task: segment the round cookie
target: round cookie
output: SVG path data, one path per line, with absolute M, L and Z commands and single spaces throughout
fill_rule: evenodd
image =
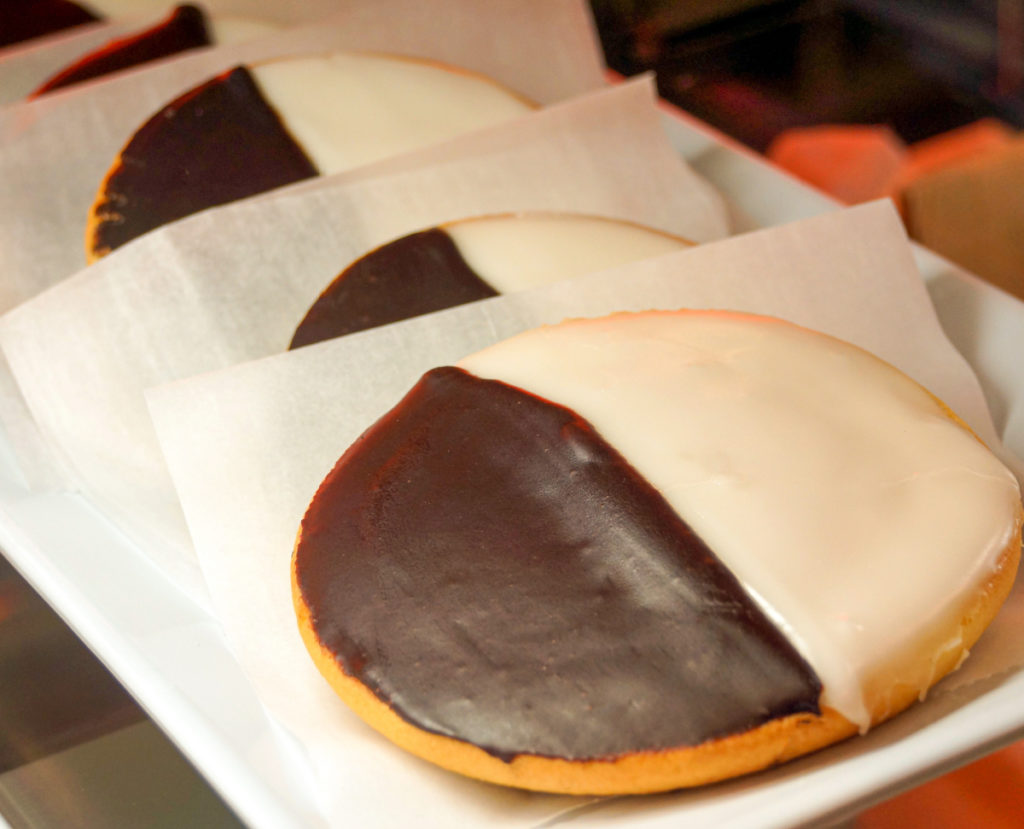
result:
M 594 216 L 563 213 L 522 213 L 479 217 L 452 222 L 404 236 L 371 251 L 345 268 L 322 292 L 297 327 L 289 347 L 294 348 L 457 305 L 566 279 L 636 260 L 683 249 L 691 242 L 638 224 Z
M 5 0 L 0 6 L 0 48 L 19 43 L 85 24 L 97 22 L 101 18 L 84 5 L 66 0 Z
M 161 0 L 84 0 L 78 3 L 71 0 L 4 0 L 0 5 L 0 48 L 87 24 L 151 13 L 155 15 L 165 12 L 166 3 Z
M 132 35 L 115 40 L 81 57 L 55 74 L 33 91 L 30 97 L 37 97 L 56 90 L 193 49 L 236 42 L 268 33 L 276 28 L 262 22 L 238 18 L 210 17 L 196 5 L 184 4 L 175 7 L 164 19 Z
M 1021 507 L 1017 481 L 946 407 L 906 376 L 859 348 L 778 320 L 725 312 L 649 312 L 575 321 L 530 331 L 430 373 L 347 451 L 318 490 L 302 523 L 293 558 L 293 593 L 302 637 L 322 674 L 359 715 L 399 745 L 446 768 L 496 783 L 548 791 L 601 794 L 656 791 L 711 782 L 766 767 L 867 729 L 905 708 L 960 663 L 1010 591 L 1019 558 Z
M 162 108 L 135 132 L 105 175 L 86 222 L 86 256 L 90 262 L 149 230 L 199 211 L 318 175 L 335 173 L 517 117 L 535 106 L 487 77 L 435 62 L 394 55 L 339 53 L 278 59 L 235 68 L 192 89 Z

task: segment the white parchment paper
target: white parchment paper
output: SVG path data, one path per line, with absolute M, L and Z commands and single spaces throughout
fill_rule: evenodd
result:
M 542 289 L 484 301 L 151 389 L 147 394 L 156 428 L 181 499 L 219 618 L 261 701 L 303 742 L 316 769 L 329 819 L 340 824 L 346 816 L 381 825 L 400 825 L 427 815 L 435 825 L 533 822 L 537 805 L 557 811 L 567 804 L 497 790 L 439 773 L 378 739 L 339 703 L 311 664 L 296 631 L 290 600 L 289 559 L 299 521 L 316 487 L 340 455 L 365 428 L 401 398 L 422 373 L 527 328 L 575 316 L 594 316 L 617 310 L 684 307 L 731 308 L 775 315 L 847 339 L 884 357 L 947 401 L 981 436 L 997 445 L 979 385 L 938 325 L 896 213 L 888 203 L 876 203 L 703 246 Z M 1002 643 L 975 666 L 969 659 L 952 686 L 969 697 L 974 683 L 1024 664 L 1024 643 L 1002 629 L 1020 614 L 1016 596 L 988 634 Z M 622 800 L 613 809 L 618 817 L 669 809 L 688 794 L 649 800 Z M 702 804 L 765 785 L 750 780 L 695 795 Z M 874 734 L 836 749 L 845 759 L 878 745 Z M 828 767 L 832 752 L 801 760 L 800 775 Z M 939 693 L 915 711 L 949 712 Z M 922 725 L 919 713 L 903 721 Z
M 726 235 L 725 209 L 716 193 L 677 158 L 661 130 L 649 78 L 541 110 L 513 124 L 463 137 L 390 162 L 198 214 L 139 239 L 0 318 L 0 342 L 29 409 L 11 397 L 1 411 L 9 433 L 17 436 L 21 463 L 33 481 L 52 479 L 55 464 L 63 486 L 81 490 L 121 525 L 169 578 L 201 601 L 203 589 L 188 535 L 141 393 L 148 386 L 283 351 L 306 310 L 327 284 L 349 263 L 385 241 L 446 221 L 474 215 L 539 210 L 579 212 L 635 221 L 702 242 Z M 36 424 L 43 440 L 27 440 Z
M 416 0 L 344 0 L 330 19 L 239 44 L 200 50 L 103 81 L 0 108 L 0 249 L 5 275 L 0 285 L 0 311 L 7 310 L 85 266 L 84 239 L 86 217 L 103 177 L 134 130 L 178 93 L 239 63 L 284 55 L 345 49 L 377 50 L 432 58 L 485 73 L 544 105 L 603 86 L 602 64 L 584 0 L 446 0 L 427 3 Z

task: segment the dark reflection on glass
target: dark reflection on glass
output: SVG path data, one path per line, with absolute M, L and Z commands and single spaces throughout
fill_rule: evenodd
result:
M 95 738 L 145 718 L 144 713 L 104 667 L 4 559 L 0 557 L 0 773 L 47 755 Z

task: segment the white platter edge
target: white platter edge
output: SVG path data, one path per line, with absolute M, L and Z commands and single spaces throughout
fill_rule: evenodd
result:
M 79 496 L 28 492 L 20 478 L 6 434 L 0 434 L 0 546 L 10 561 L 104 663 L 241 818 L 250 826 L 307 826 L 320 822 L 302 771 L 302 759 L 254 698 L 239 700 L 238 691 L 249 686 L 214 620 L 168 583 L 102 514 Z M 1024 304 L 918 247 L 917 258 L 947 332 L 979 374 L 998 421 L 1024 393 L 1024 372 L 1005 356 L 1024 349 Z M 859 780 L 842 798 L 808 799 L 797 813 L 783 803 L 783 811 L 758 813 L 759 826 L 807 824 L 837 819 L 985 754 L 1024 734 L 1024 675 L 1018 675 L 982 700 L 991 713 L 981 727 L 951 744 L 944 730 L 937 750 L 932 728 L 915 735 L 915 755 L 934 758 L 911 765 L 880 756 L 876 776 Z M 838 208 L 831 200 L 763 162 L 758 156 L 667 105 L 664 120 L 670 139 L 684 158 L 723 192 L 734 208 L 737 231 L 784 223 Z M 962 302 L 971 302 L 975 318 L 986 321 L 985 328 L 957 325 Z M 660 826 L 670 816 L 663 814 L 637 823 Z M 953 715 L 977 720 L 975 705 Z M 192 676 L 197 662 L 216 675 Z M 572 824 L 590 822 L 583 811 Z M 1024 445 L 1009 446 L 1022 457 Z

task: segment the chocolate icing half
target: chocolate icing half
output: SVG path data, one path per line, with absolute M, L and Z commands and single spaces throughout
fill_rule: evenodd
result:
M 402 237 L 371 252 L 350 265 L 329 285 L 311 307 L 297 328 L 289 347 L 294 348 L 431 312 L 494 296 L 498 293 L 468 265 L 450 236 L 443 229 L 435 228 Z
M 99 18 L 78 4 L 67 0 L 1 0 L 0 5 L 0 47 L 17 43 L 87 23 L 96 22 Z
M 212 44 L 204 14 L 199 8 L 189 5 L 177 6 L 166 20 L 134 36 L 117 40 L 77 61 L 57 74 L 33 92 L 33 97 L 61 88 L 181 52 Z
M 422 729 L 468 741 L 505 760 L 524 754 L 581 759 L 609 758 L 626 753 L 698 745 L 710 739 L 740 733 L 780 716 L 818 710 L 821 683 L 787 640 L 756 607 L 733 576 L 662 498 L 589 424 L 571 411 L 505 384 L 449 367 L 429 371 L 402 401 L 354 444 L 326 478 L 303 520 L 295 561 L 298 585 L 319 639 L 344 668 L 405 719 Z
M 101 255 L 152 229 L 201 210 L 223 204 L 317 175 L 318 171 L 263 96 L 249 70 L 240 66 L 186 93 L 159 111 L 138 130 L 123 150 L 105 185 L 101 201 L 95 207 L 97 222 L 90 241 L 92 250 Z

